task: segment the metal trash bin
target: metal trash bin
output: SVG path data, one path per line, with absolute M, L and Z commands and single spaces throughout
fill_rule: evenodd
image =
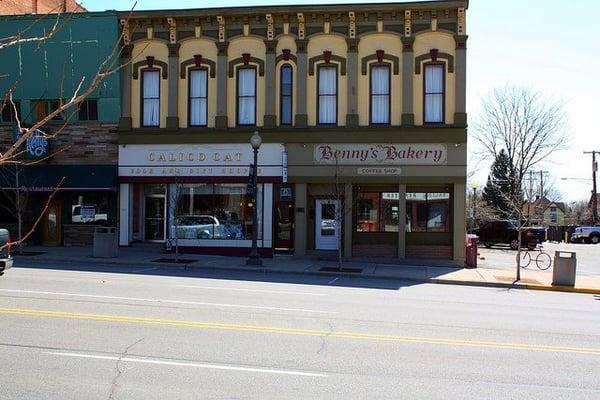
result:
M 118 256 L 118 243 L 117 232 L 115 227 L 96 227 L 94 232 L 93 243 L 93 257 L 104 258 L 113 258 Z
M 465 263 L 468 267 L 475 268 L 477 267 L 478 241 L 478 236 L 473 234 L 466 234 L 466 254 Z
M 577 260 L 576 259 L 576 252 L 559 251 L 555 251 L 554 262 L 552 285 L 571 286 L 575 286 Z

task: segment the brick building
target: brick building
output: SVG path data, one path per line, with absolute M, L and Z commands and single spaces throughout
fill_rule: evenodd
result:
M 69 245 L 90 244 L 94 227 L 100 224 L 117 225 L 117 127 L 120 111 L 119 74 L 104 80 L 101 86 L 77 109 L 68 110 L 41 128 L 50 138 L 36 132 L 22 150 L 21 165 L 0 165 L 0 184 L 2 191 L 0 198 L 0 225 L 11 225 L 13 238 L 17 238 L 17 195 L 23 213 L 24 233 L 40 214 L 47 199 L 64 176 L 64 182 L 29 242 L 51 245 Z M 18 117 L 24 126 L 30 126 L 56 109 L 61 99 L 73 94 L 82 77 L 86 77 L 88 83 L 100 65 L 118 44 L 119 30 L 115 12 L 75 14 L 54 36 L 43 42 L 23 44 L 0 50 L 2 58 L 0 72 L 6 76 L 0 79 L 0 92 L 3 96 L 12 88 Z M 36 15 L 0 16 L 0 36 L 7 37 L 31 25 L 28 35 L 37 35 L 53 26 L 55 20 L 41 19 Z M 11 107 L 4 107 L 0 120 L 0 146 L 2 152 L 12 144 L 16 137 L 16 116 Z
M 465 106 L 466 86 L 466 12 L 467 0 L 408 3 L 254 7 L 139 11 L 119 14 L 125 43 L 121 88 L 123 104 L 119 130 L 120 242 L 124 246 L 136 241 L 163 242 L 177 238 L 180 247 L 188 251 L 248 254 L 252 230 L 251 205 L 244 194 L 252 152 L 248 139 L 257 129 L 264 140 L 259 152 L 259 245 L 265 256 L 281 250 L 298 256 L 334 254 L 341 247 L 346 257 L 419 258 L 442 258 L 462 264 L 464 256 L 467 119 Z
M 0 0 L 0 15 L 40 14 L 57 13 L 85 12 L 87 10 L 74 0 Z

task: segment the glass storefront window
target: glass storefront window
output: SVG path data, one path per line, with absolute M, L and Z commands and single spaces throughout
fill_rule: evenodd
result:
M 413 192 L 406 195 L 406 232 L 449 232 L 449 209 L 450 197 L 449 193 L 437 192 L 431 192 L 423 193 Z
M 213 239 L 236 240 L 252 240 L 252 227 L 253 205 L 250 198 L 246 197 L 246 185 L 242 184 L 186 184 L 182 185 L 173 185 L 171 191 L 172 205 L 172 211 L 170 238 L 187 239 Z M 262 185 L 259 185 L 258 201 L 259 205 L 259 211 L 262 209 Z M 259 240 L 261 237 L 261 225 L 259 225 Z M 259 213 L 259 220 L 263 216 Z
M 104 195 L 92 194 L 94 195 L 79 195 L 75 196 L 71 205 L 71 214 L 70 223 L 85 224 L 85 223 L 96 224 L 106 224 L 108 221 L 108 217 L 109 201 L 108 196 Z
M 357 203 L 356 232 L 398 232 L 399 205 L 399 194 L 396 192 L 359 192 L 357 195 Z

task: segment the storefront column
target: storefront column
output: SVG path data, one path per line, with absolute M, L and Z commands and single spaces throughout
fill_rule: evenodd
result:
M 294 124 L 296 128 L 306 128 L 308 123 L 307 108 L 307 96 L 306 98 L 307 90 L 307 49 L 306 51 L 307 40 L 296 40 L 297 48 L 297 70 L 296 75 L 297 79 L 296 92 L 296 109 L 295 122 Z
M 307 196 L 307 184 L 295 184 L 295 220 L 294 243 L 294 256 L 306 256 L 307 240 L 307 215 L 308 211 Z
M 399 194 L 398 215 L 399 215 L 398 222 L 398 259 L 405 259 L 406 249 L 406 184 L 399 184 L 398 190 Z
M 276 96 L 276 56 L 275 52 L 277 44 L 277 41 L 272 40 L 270 41 L 265 41 L 266 49 L 265 72 L 267 77 L 271 77 L 273 79 L 266 79 L 265 106 L 265 115 L 263 124 L 265 128 L 275 128 L 277 124 L 277 119 L 275 102 Z
M 217 113 L 215 119 L 215 127 L 218 129 L 227 129 L 228 125 L 227 108 L 227 90 L 228 82 L 227 59 L 228 49 L 227 51 L 228 43 L 226 42 L 219 42 L 217 45 L 218 50 L 217 61 Z
M 467 126 L 466 102 L 466 49 L 467 35 L 455 35 L 456 49 L 455 80 L 456 79 L 455 104 L 454 125 Z
M 133 218 L 132 210 L 133 200 L 133 192 L 132 184 L 120 184 L 119 199 L 119 246 L 130 246 L 133 230 L 133 224 L 132 226 Z
M 403 88 L 402 95 L 402 107 L 401 124 L 405 126 L 414 126 L 413 95 L 414 63 L 414 53 L 413 49 L 414 37 L 410 36 L 411 37 L 402 37 L 403 47 L 403 53 L 402 58 L 403 62 L 402 69 L 402 84 Z
M 466 224 L 466 183 L 460 183 L 458 184 L 454 184 L 453 201 L 453 260 L 460 263 L 464 263 L 465 259 L 465 246 Z
M 353 188 L 352 184 L 346 184 L 345 186 L 343 214 L 343 227 L 344 249 L 344 257 L 348 258 L 352 257 L 352 248 L 353 226 Z
M 174 130 L 179 128 L 178 111 L 178 87 L 179 75 L 178 71 L 179 61 L 179 51 L 180 43 L 170 43 L 168 46 L 169 50 L 168 65 L 168 102 L 166 126 L 169 129 Z
M 355 128 L 359 126 L 358 105 L 357 93 L 358 79 L 358 39 L 346 39 L 347 43 L 347 78 L 348 106 L 346 118 L 346 127 Z

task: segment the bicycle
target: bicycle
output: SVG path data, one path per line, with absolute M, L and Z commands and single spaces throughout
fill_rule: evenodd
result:
M 550 268 L 552 261 L 550 254 L 543 251 L 543 247 L 541 245 L 536 247 L 528 246 L 526 250 L 521 251 L 520 256 L 519 264 L 521 268 L 527 268 L 530 264 L 532 260 L 532 255 L 529 253 L 539 252 L 535 258 L 535 263 L 538 269 L 543 270 L 547 270 Z

